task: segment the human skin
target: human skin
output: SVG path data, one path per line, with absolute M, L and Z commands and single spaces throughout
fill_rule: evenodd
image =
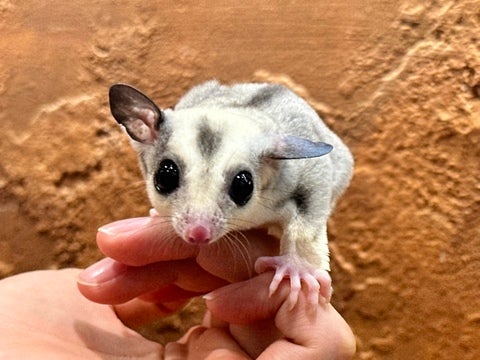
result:
M 38 271 L 18 275 L 0 281 L 0 358 L 32 358 L 36 357 L 82 359 L 133 357 L 140 359 L 174 358 L 179 359 L 248 359 L 252 358 L 269 359 L 297 358 L 302 359 L 350 359 L 355 351 L 355 341 L 349 326 L 330 304 L 323 303 L 314 308 L 307 304 L 303 293 L 292 311 L 287 302 L 289 287 L 286 281 L 271 298 L 268 294 L 268 287 L 273 275 L 272 271 L 239 282 L 235 278 L 244 277 L 248 262 L 239 259 L 235 264 L 222 262 L 205 248 L 186 246 L 172 237 L 158 240 L 159 235 L 166 226 L 160 218 L 140 218 L 120 221 L 100 229 L 97 238 L 98 246 L 108 257 L 84 271 L 77 269 Z M 187 299 L 200 294 L 206 294 L 207 313 L 202 324 L 189 330 L 179 341 L 162 346 L 146 339 L 133 330 L 161 318 L 182 307 Z M 248 234 L 244 244 L 254 260 L 258 256 L 275 250 L 273 242 L 261 241 L 265 234 L 253 232 Z M 230 252 L 240 248 L 227 248 Z

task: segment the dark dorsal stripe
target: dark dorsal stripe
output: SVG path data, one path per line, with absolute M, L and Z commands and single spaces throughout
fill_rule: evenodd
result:
M 197 142 L 200 153 L 204 158 L 211 158 L 215 153 L 218 149 L 222 140 L 221 134 L 217 131 L 212 130 L 208 123 L 206 122 L 206 118 L 199 124 L 197 136 Z

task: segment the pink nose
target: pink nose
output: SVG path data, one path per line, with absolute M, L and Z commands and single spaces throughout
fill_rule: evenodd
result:
M 211 237 L 211 233 L 209 229 L 206 227 L 202 225 L 194 225 L 189 229 L 187 231 L 187 236 L 190 243 L 195 244 L 204 244 L 208 243 Z

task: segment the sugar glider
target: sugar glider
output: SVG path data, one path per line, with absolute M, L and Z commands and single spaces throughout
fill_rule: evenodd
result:
M 304 100 L 282 85 L 263 83 L 247 83 L 228 86 L 215 81 L 210 81 L 195 87 L 182 97 L 174 109 L 161 109 L 145 95 L 129 85 L 115 84 L 110 88 L 109 97 L 111 112 L 117 122 L 123 126 L 130 137 L 139 157 L 149 197 L 154 208 L 160 214 L 170 216 L 173 228 L 184 241 L 192 244 L 205 245 L 221 240 L 227 233 L 262 227 L 280 239 L 280 253 L 273 257 L 259 257 L 254 266 L 258 273 L 274 268 L 275 274 L 269 289 L 270 294 L 274 294 L 283 278 L 289 278 L 291 287 L 289 298 L 291 306 L 295 306 L 303 282 L 309 303 L 317 303 L 321 294 L 328 302 L 332 294 L 327 233 L 327 220 L 337 200 L 349 184 L 352 175 L 353 159 L 347 147 L 321 120 L 317 114 Z

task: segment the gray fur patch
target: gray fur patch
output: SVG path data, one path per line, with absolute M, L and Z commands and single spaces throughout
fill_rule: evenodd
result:
M 310 192 L 307 188 L 302 185 L 298 185 L 292 195 L 292 199 L 297 207 L 299 213 L 303 213 L 304 214 L 308 212 L 308 210 L 310 203 Z
M 268 105 L 272 102 L 272 98 L 280 93 L 283 89 L 282 87 L 274 85 L 266 85 L 259 88 L 257 92 L 253 94 L 253 95 L 246 103 L 241 105 L 247 107 L 259 107 L 263 106 Z
M 198 128 L 197 138 L 197 142 L 200 152 L 203 157 L 207 159 L 212 157 L 219 148 L 222 140 L 221 134 L 211 129 L 211 127 L 205 122 L 207 121 L 202 121 Z

